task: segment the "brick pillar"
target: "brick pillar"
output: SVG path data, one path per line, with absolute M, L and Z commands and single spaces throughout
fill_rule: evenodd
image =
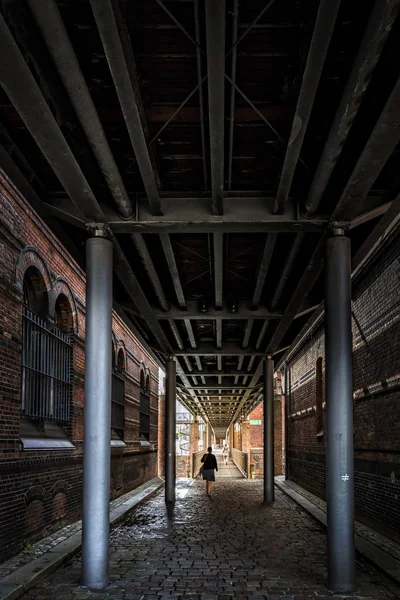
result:
M 283 460 L 282 453 L 283 431 L 282 406 L 282 395 L 276 392 L 274 395 L 274 472 L 275 476 L 283 474 Z
M 241 450 L 244 452 L 248 452 L 250 449 L 250 425 L 249 421 L 243 421 L 241 425 Z
M 235 427 L 234 426 L 233 433 L 233 446 L 234 448 L 239 449 L 239 431 L 235 429 L 237 428 Z
M 229 428 L 229 440 L 228 445 L 229 443 L 229 450 L 231 454 L 231 451 L 234 446 L 234 426 L 232 423 Z
M 190 426 L 190 462 L 191 472 L 193 475 L 193 454 L 197 452 L 199 444 L 198 445 L 199 437 L 199 425 L 198 421 L 193 421 Z
M 161 394 L 163 395 L 159 395 L 158 410 L 158 473 L 160 477 L 165 477 L 165 394 Z
M 207 427 L 204 427 L 203 430 L 202 439 L 203 449 L 206 453 L 207 447 Z

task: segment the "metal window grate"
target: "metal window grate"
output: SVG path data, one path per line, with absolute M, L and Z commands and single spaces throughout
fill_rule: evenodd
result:
M 71 380 L 72 342 L 68 335 L 56 329 L 50 331 L 45 321 L 25 307 L 23 311 L 22 344 L 22 393 L 21 410 L 23 415 L 39 420 L 47 420 L 67 423 L 70 419 L 72 385 Z
M 124 425 L 124 410 L 125 388 L 125 384 L 123 379 L 114 373 L 113 372 L 112 379 L 112 395 L 111 418 L 111 426 L 117 433 L 123 437 Z
M 141 391 L 140 394 L 140 424 L 139 437 L 145 437 L 146 440 L 150 441 L 150 398 L 148 394 Z

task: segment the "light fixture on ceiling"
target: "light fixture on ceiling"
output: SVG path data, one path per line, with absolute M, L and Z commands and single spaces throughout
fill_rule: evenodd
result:
M 232 299 L 229 302 L 229 308 L 230 312 L 235 313 L 238 311 L 238 304 L 236 300 Z
M 205 299 L 201 299 L 199 302 L 199 309 L 201 313 L 207 313 L 208 311 L 208 304 L 206 300 Z

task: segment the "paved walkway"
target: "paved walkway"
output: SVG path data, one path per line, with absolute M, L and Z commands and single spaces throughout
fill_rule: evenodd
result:
M 162 491 L 132 513 L 128 520 L 114 530 L 111 536 L 111 554 L 110 585 L 105 592 L 92 592 L 79 586 L 80 570 L 80 556 L 76 556 L 46 580 L 22 596 L 26 600 L 120 599 L 125 600 L 232 600 L 290 599 L 295 600 L 340 598 L 329 593 L 326 587 L 326 536 L 319 526 L 288 497 L 277 489 L 275 505 L 267 506 L 262 503 L 263 491 L 261 481 L 219 478 L 214 486 L 212 499 L 206 496 L 204 482 L 196 480 L 178 480 L 177 501 L 173 515 L 167 516 Z M 394 600 L 400 598 L 400 587 L 362 560 L 357 561 L 358 590 L 354 597 L 372 600 Z
M 228 459 L 228 464 L 226 465 L 222 454 L 222 450 L 215 450 L 214 453 L 217 459 L 218 467 L 218 471 L 215 477 L 222 478 L 227 478 L 242 479 L 243 476 L 230 457 Z

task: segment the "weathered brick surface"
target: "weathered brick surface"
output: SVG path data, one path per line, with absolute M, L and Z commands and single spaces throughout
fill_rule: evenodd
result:
M 263 424 L 257 425 L 249 424 L 249 439 L 250 465 L 250 472 L 251 476 L 257 479 L 263 477 Z M 279 475 L 283 473 L 283 430 L 282 407 L 282 397 L 276 393 L 274 404 L 274 469 L 275 475 Z M 263 423 L 263 403 L 261 403 L 249 414 L 249 421 L 254 421 L 259 420 Z
M 37 215 L 24 201 L 6 179 L 0 176 L 0 508 L 0 558 L 4 558 L 19 550 L 27 542 L 38 539 L 65 524 L 79 518 L 81 508 L 85 344 L 85 274 Z M 56 299 L 62 293 L 70 304 L 74 329 L 72 415 L 70 423 L 65 426 L 65 431 L 75 446 L 75 450 L 44 452 L 22 451 L 20 442 L 22 295 L 25 270 L 31 266 L 38 268 L 45 282 L 49 300 L 49 316 L 54 319 Z M 113 318 L 113 341 L 116 355 L 115 361 L 124 367 L 125 391 L 125 407 L 124 450 L 112 450 L 111 471 L 111 497 L 115 498 L 157 475 L 158 414 L 158 367 L 148 353 L 132 335 L 123 321 L 114 313 Z M 150 375 L 151 405 L 150 426 L 150 449 L 141 449 L 139 441 L 139 380 L 142 367 Z
M 80 585 L 81 558 L 77 557 L 23 596 L 22 600 L 51 600 L 60 598 L 64 600 L 106 598 L 110 600 L 231 600 L 317 600 L 347 598 L 345 594 L 335 595 L 327 590 L 326 536 L 322 529 L 289 498 L 276 489 L 276 502 L 271 506 L 264 506 L 262 482 L 242 479 L 220 479 L 218 471 L 211 498 L 207 498 L 203 481 L 179 481 L 177 489 L 177 501 L 172 514 L 167 512 L 162 491 L 134 512 L 128 520 L 111 533 L 110 584 L 103 592 L 91 592 Z M 399 589 L 397 585 L 358 557 L 357 562 L 357 591 L 354 596 L 360 600 L 394 600 L 398 598 Z
M 356 512 L 390 528 L 400 530 L 400 290 L 400 239 L 385 247 L 383 252 L 353 286 L 353 297 L 352 302 L 354 429 L 355 478 Z M 290 478 L 325 498 L 325 454 L 326 450 L 325 419 L 325 365 L 323 328 L 319 328 L 291 360 L 288 369 L 289 424 L 288 465 Z M 317 377 L 317 359 L 322 360 L 322 376 Z

